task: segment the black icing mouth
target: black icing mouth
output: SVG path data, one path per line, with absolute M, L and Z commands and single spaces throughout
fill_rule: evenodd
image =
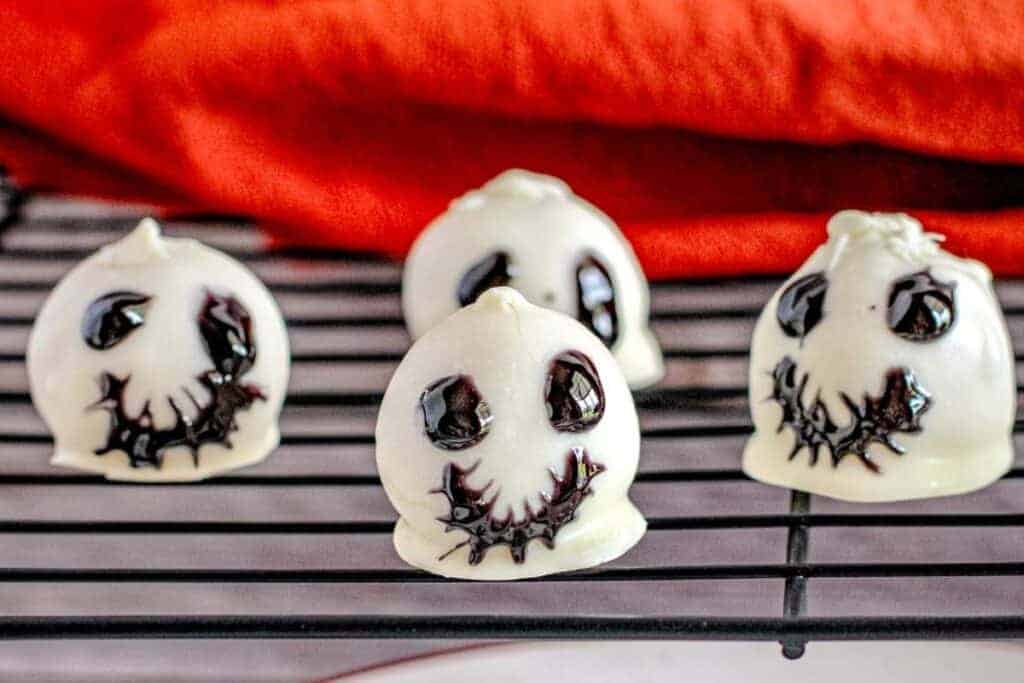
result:
M 904 367 L 890 369 L 886 374 L 884 390 L 878 398 L 865 394 L 860 404 L 843 391 L 839 395 L 850 412 L 850 424 L 840 426 L 835 424 L 820 396 L 816 397 L 809 407 L 805 406 L 803 394 L 810 376 L 805 372 L 798 380 L 797 363 L 787 355 L 777 365 L 771 374 L 774 381 L 772 399 L 780 405 L 783 413 L 778 432 L 788 426 L 795 435 L 795 444 L 789 456 L 790 461 L 806 447 L 810 455 L 810 465 L 816 465 L 821 447 L 828 449 L 833 466 L 837 466 L 843 457 L 854 454 L 871 472 L 880 473 L 880 468 L 871 458 L 867 448 L 873 443 L 881 444 L 894 453 L 902 455 L 906 450 L 891 439 L 894 433 L 917 433 L 922 431 L 921 417 L 931 406 L 931 396 L 918 382 L 913 372 Z
M 238 429 L 236 413 L 249 407 L 257 400 L 266 400 L 264 395 L 257 385 L 243 383 L 240 379 L 252 369 L 256 358 L 256 350 L 249 313 L 234 297 L 221 297 L 208 292 L 198 319 L 198 325 L 208 354 L 215 366 L 196 378 L 210 395 L 202 404 L 186 389 L 181 390 L 193 404 L 194 414 L 186 415 L 171 396 L 166 398 L 176 416 L 175 425 L 166 429 L 155 429 L 149 401 L 145 403 L 140 413 L 133 417 L 127 414 L 124 403 L 124 393 L 131 376 L 120 378 L 107 371 L 101 374 L 102 398 L 93 406 L 106 410 L 110 416 L 110 428 L 106 444 L 94 452 L 100 456 L 113 451 L 122 451 L 128 455 L 131 466 L 161 468 L 165 450 L 179 446 L 186 446 L 192 451 L 193 463 L 198 468 L 200 446 L 216 442 L 231 449 L 229 435 Z
M 541 507 L 536 511 L 531 508 L 528 502 L 524 504 L 526 512 L 522 519 L 515 519 L 511 508 L 504 518 L 495 517 L 493 509 L 498 493 L 484 499 L 494 480 L 477 490 L 468 484 L 467 479 L 479 465 L 479 461 L 466 470 L 451 462 L 444 467 L 441 487 L 430 492 L 445 495 L 451 507 L 448 516 L 437 519 L 446 525 L 446 531 L 462 530 L 470 537 L 437 559 L 442 560 L 461 547 L 469 545 L 469 565 L 477 565 L 482 561 L 488 550 L 499 545 L 509 546 L 513 561 L 517 564 L 525 563 L 528 543 L 536 538 L 549 548 L 555 548 L 555 538 L 562 527 L 573 521 L 578 507 L 591 492 L 592 479 L 606 469 L 602 464 L 593 462 L 583 448 L 573 448 L 566 456 L 565 468 L 561 476 L 554 470 L 550 471 L 554 486 L 552 494 L 540 493 Z

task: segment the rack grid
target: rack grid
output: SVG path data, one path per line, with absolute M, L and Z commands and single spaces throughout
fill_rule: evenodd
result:
M 20 217 L 5 221 L 0 253 L 0 640 L 137 639 L 718 639 L 779 641 L 786 658 L 800 658 L 808 641 L 859 639 L 979 639 L 1024 637 L 1024 495 L 1021 465 L 988 491 L 943 500 L 856 506 L 752 483 L 739 470 L 739 449 L 751 429 L 746 401 L 747 343 L 759 307 L 780 281 L 774 277 L 653 283 L 653 324 L 665 347 L 670 372 L 662 385 L 636 394 L 643 432 L 643 454 L 633 496 L 650 520 L 650 532 L 639 548 L 604 568 L 514 583 L 478 584 L 441 579 L 404 566 L 389 547 L 393 517 L 373 468 L 373 418 L 382 390 L 408 343 L 398 310 L 399 266 L 364 255 L 303 250 L 266 251 L 252 226 L 230 219 L 180 220 L 167 223 L 168 234 L 199 237 L 247 262 L 269 284 L 287 317 L 296 363 L 282 422 L 283 445 L 264 465 L 194 485 L 117 484 L 47 466 L 50 437 L 31 407 L 23 364 L 25 342 L 35 311 L 60 275 L 92 250 L 129 229 L 139 216 L 34 198 Z M 1024 281 L 1002 281 L 998 285 L 1018 348 L 1024 336 Z

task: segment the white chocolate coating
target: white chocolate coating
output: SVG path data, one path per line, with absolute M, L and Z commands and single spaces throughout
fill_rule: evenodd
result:
M 575 195 L 563 181 L 553 177 L 520 170 L 509 170 L 451 203 L 449 210 L 434 220 L 417 239 L 406 261 L 403 277 L 402 300 L 405 321 L 413 338 L 418 338 L 461 306 L 456 291 L 461 278 L 472 265 L 498 250 L 509 252 L 518 272 L 508 285 L 518 289 L 530 302 L 576 317 L 578 306 L 574 272 L 581 257 L 590 253 L 608 269 L 615 289 L 619 336 L 611 349 L 632 388 L 639 388 L 659 382 L 665 371 L 659 344 L 649 328 L 649 289 L 633 250 L 612 220 L 592 205 Z
M 278 421 L 289 377 L 289 344 L 282 315 L 268 290 L 249 270 L 235 260 L 196 241 L 162 237 L 157 222 L 145 218 L 132 233 L 84 260 L 60 281 L 39 312 L 29 340 L 27 362 L 33 401 L 56 439 L 52 464 L 97 472 L 113 480 L 149 482 L 198 480 L 261 461 L 279 444 Z M 131 376 L 124 395 L 127 415 L 138 416 L 148 400 L 156 429 L 169 429 L 177 419 L 167 399 L 172 397 L 188 416 L 194 406 L 185 392 L 190 392 L 202 403 L 210 394 L 196 379 L 214 367 L 198 328 L 198 317 L 207 291 L 237 299 L 250 314 L 257 353 L 253 367 L 240 379 L 259 388 L 266 398 L 236 413 L 238 429 L 229 435 L 232 449 L 213 442 L 200 446 L 198 467 L 188 446 L 166 448 L 161 468 L 131 466 L 127 454 L 119 450 L 96 456 L 95 451 L 107 443 L 111 422 L 108 412 L 94 406 L 101 397 L 101 376 L 106 372 L 121 378 Z M 92 301 L 114 291 L 134 291 L 151 297 L 144 323 L 111 349 L 96 350 L 85 343 L 81 330 L 83 316 Z
M 894 501 L 965 493 L 988 485 L 1007 472 L 1013 461 L 1012 433 L 1017 401 L 1014 360 L 1008 330 L 991 285 L 991 274 L 983 264 L 953 256 L 939 247 L 940 236 L 923 232 L 918 221 L 906 215 L 841 211 L 828 222 L 829 238 L 770 300 L 755 328 L 751 350 L 750 398 L 755 430 L 744 451 L 743 468 L 748 475 L 763 482 L 851 501 Z M 850 424 L 851 409 L 839 398 L 843 391 L 855 401 L 881 395 L 887 370 L 909 368 L 930 397 L 930 405 L 920 418 L 921 432 L 892 434 L 892 440 L 907 451 L 901 456 L 874 442 L 867 452 L 881 470 L 875 474 L 853 454 L 842 457 L 835 468 L 826 447 L 813 467 L 806 447 L 789 459 L 797 438 L 788 426 L 778 430 L 784 412 L 773 396 L 772 370 L 786 355 L 796 361 L 798 376 L 809 376 L 803 396 L 808 407 L 819 395 L 835 424 Z M 955 322 L 943 336 L 925 341 L 910 341 L 892 332 L 887 321 L 887 306 L 893 281 L 926 269 L 937 281 L 955 284 Z M 802 340 L 785 335 L 775 317 L 780 295 L 792 281 L 822 271 L 829 281 L 823 318 Z
M 376 428 L 376 458 L 383 486 L 400 516 L 393 538 L 399 555 L 409 564 L 443 576 L 485 580 L 518 579 L 595 566 L 620 556 L 641 539 L 647 524 L 627 496 L 638 466 L 639 428 L 631 393 L 611 354 L 598 338 L 568 316 L 532 305 L 513 289 L 498 286 L 485 292 L 475 303 L 458 311 L 417 341 L 400 364 L 385 393 Z M 469 547 L 463 547 L 440 559 L 469 535 L 460 529 L 445 534 L 445 524 L 437 520 L 451 510 L 444 495 L 430 492 L 441 485 L 444 466 L 450 461 L 465 469 L 480 461 L 468 482 L 479 489 L 492 479 L 491 492 L 498 492 L 494 511 L 502 516 L 509 510 L 522 520 L 527 502 L 536 510 L 542 493 L 552 493 L 551 470 L 562 473 L 569 450 L 579 446 L 606 469 L 591 480 L 592 494 L 583 499 L 573 520 L 560 529 L 551 550 L 535 539 L 528 544 L 525 563 L 514 563 L 508 545 L 494 545 L 477 565 L 468 564 Z M 426 435 L 419 399 L 426 388 L 440 378 L 458 374 L 470 375 L 494 416 L 487 436 L 466 450 L 448 451 L 435 447 Z M 603 417 L 591 430 L 572 433 L 557 432 L 549 422 L 544 396 L 546 376 L 553 357 L 566 350 L 579 350 L 593 362 L 605 391 L 606 407 Z

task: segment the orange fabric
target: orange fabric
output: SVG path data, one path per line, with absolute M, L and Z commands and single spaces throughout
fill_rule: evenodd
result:
M 999 273 L 1024 273 L 1024 167 L 1024 3 L 879 0 L 839 3 L 804 0 L 326 0 L 293 2 L 178 0 L 10 0 L 0 5 L 4 35 L 0 81 L 0 158 L 24 184 L 57 191 L 154 202 L 171 210 L 193 209 L 252 215 L 281 242 L 368 249 L 401 256 L 422 227 L 452 198 L 512 165 L 559 175 L 621 223 L 651 277 L 781 272 L 791 269 L 823 238 L 824 216 L 838 208 L 903 208 L 922 214 L 930 229 L 948 232 L 951 249 L 987 260 Z

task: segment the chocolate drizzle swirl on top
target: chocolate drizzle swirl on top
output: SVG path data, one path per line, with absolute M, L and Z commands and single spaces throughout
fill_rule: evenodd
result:
M 917 433 L 922 431 L 921 418 L 931 405 L 931 396 L 918 382 L 912 371 L 906 368 L 893 368 L 886 374 L 885 387 L 878 398 L 865 394 L 860 405 L 842 391 L 839 396 L 850 411 L 850 423 L 842 426 L 836 425 L 819 395 L 808 408 L 803 397 L 810 376 L 806 373 L 797 380 L 797 365 L 791 357 L 785 356 L 772 371 L 774 386 L 772 397 L 782 408 L 782 417 L 777 432 L 789 426 L 795 437 L 795 443 L 789 457 L 790 461 L 806 447 L 810 455 L 810 465 L 816 465 L 821 447 L 827 448 L 834 468 L 846 455 L 855 455 L 871 471 L 877 473 L 881 471 L 868 452 L 870 444 L 879 443 L 894 453 L 903 454 L 906 450 L 892 440 L 892 433 Z
M 197 322 L 205 347 L 214 367 L 195 378 L 210 393 L 205 403 L 201 403 L 186 389 L 181 390 L 193 403 L 194 413 L 187 415 L 172 397 L 166 398 L 176 417 L 174 426 L 164 429 L 155 428 L 149 400 L 137 416 L 129 416 L 125 407 L 124 393 L 131 377 L 120 378 L 108 372 L 101 375 L 102 397 L 94 406 L 106 410 L 110 416 L 110 428 L 106 444 L 95 451 L 98 456 L 117 450 L 126 453 L 132 467 L 161 467 L 166 449 L 182 446 L 191 449 L 194 465 L 199 466 L 199 449 L 205 444 L 218 443 L 231 449 L 230 434 L 238 429 L 236 413 L 248 408 L 257 400 L 266 400 L 259 386 L 242 382 L 242 376 L 251 370 L 256 358 L 256 349 L 249 312 L 234 297 L 222 297 L 208 292 Z
M 442 486 L 430 492 L 445 495 L 451 508 L 447 516 L 438 518 L 446 527 L 445 531 L 460 530 L 467 534 L 468 538 L 437 559 L 442 560 L 461 547 L 469 545 L 469 565 L 478 565 L 491 548 L 500 545 L 508 545 L 513 561 L 518 565 L 526 561 L 528 543 L 536 538 L 549 548 L 555 548 L 555 539 L 560 529 L 574 520 L 577 509 L 583 500 L 592 493 L 590 484 L 594 478 L 606 469 L 602 464 L 593 462 L 583 448 L 572 448 L 567 455 L 563 474 L 550 470 L 553 486 L 552 494 L 540 493 L 541 507 L 533 511 L 528 501 L 524 503 L 525 513 L 523 519 L 516 519 L 511 508 L 503 518 L 495 517 L 493 508 L 498 495 L 485 496 L 493 481 L 476 490 L 466 480 L 480 466 L 478 462 L 466 470 L 454 463 L 448 463 L 443 470 Z

